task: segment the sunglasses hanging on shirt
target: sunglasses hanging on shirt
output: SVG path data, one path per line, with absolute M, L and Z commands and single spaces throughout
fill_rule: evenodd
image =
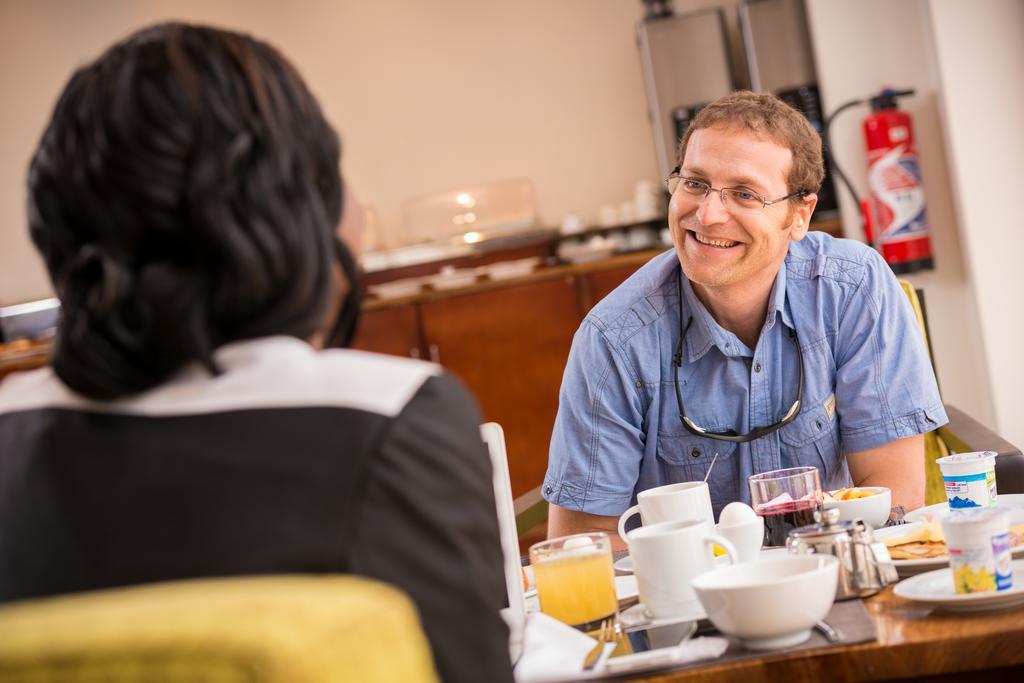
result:
M 768 435 L 793 421 L 798 415 L 801 409 L 804 377 L 804 365 L 801 347 L 795 330 L 789 330 L 789 337 L 795 343 L 799 364 L 799 374 L 796 400 L 779 422 L 767 426 L 756 427 L 744 435 L 731 430 L 718 432 L 709 430 L 699 426 L 686 415 L 681 393 L 679 378 L 682 361 L 683 340 L 693 321 L 692 315 L 684 327 L 683 318 L 682 273 L 676 283 L 679 304 L 679 338 L 673 358 L 674 372 L 674 384 L 680 420 L 687 431 L 695 435 L 717 440 L 738 443 L 746 443 Z

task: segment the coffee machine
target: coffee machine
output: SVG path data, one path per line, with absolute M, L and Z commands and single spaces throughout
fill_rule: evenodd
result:
M 824 128 L 824 115 L 818 87 L 808 25 L 803 0 L 743 0 L 738 9 L 745 56 L 752 90 L 770 92 L 803 113 L 820 135 Z M 829 150 L 825 148 L 826 162 L 826 175 L 818 195 L 815 218 L 833 218 L 839 214 L 835 190 L 828 163 Z
M 637 37 L 660 176 L 665 178 L 676 164 L 677 145 L 691 119 L 703 105 L 732 91 L 735 86 L 723 11 L 719 8 L 708 8 L 682 14 L 657 16 L 639 23 Z
M 723 0 L 723 5 L 674 14 L 663 1 L 653 5 L 645 1 L 645 19 L 639 24 L 637 36 L 649 113 L 660 175 L 664 178 L 676 164 L 677 147 L 691 120 L 705 104 L 738 88 L 771 92 L 804 114 L 820 134 L 824 120 L 803 0 Z M 818 195 L 815 218 L 831 218 L 839 214 L 832 178 L 827 173 Z

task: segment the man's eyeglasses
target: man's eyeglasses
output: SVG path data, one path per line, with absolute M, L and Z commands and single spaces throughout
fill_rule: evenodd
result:
M 804 189 L 776 199 L 770 200 L 753 191 L 741 188 L 714 188 L 704 181 L 680 176 L 680 167 L 677 166 L 666 180 L 666 186 L 670 194 L 675 194 L 676 190 L 697 198 L 698 202 L 704 200 L 711 191 L 719 192 L 723 206 L 728 210 L 746 214 L 757 214 L 762 212 L 766 207 L 792 198 L 805 196 L 810 193 Z
M 804 365 L 800 343 L 795 331 L 791 330 L 789 335 L 796 346 L 799 365 L 799 373 L 796 399 L 790 408 L 778 422 L 767 426 L 757 427 L 746 434 L 739 434 L 732 430 L 720 432 L 711 431 L 697 425 L 686 415 L 682 399 L 679 380 L 679 374 L 682 363 L 683 340 L 693 320 L 692 315 L 684 328 L 683 319 L 681 273 L 677 285 L 679 300 L 679 340 L 673 358 L 675 391 L 680 419 L 684 427 L 692 434 L 712 439 L 737 443 L 749 442 L 770 434 L 793 421 L 798 415 L 801 409 L 804 378 Z

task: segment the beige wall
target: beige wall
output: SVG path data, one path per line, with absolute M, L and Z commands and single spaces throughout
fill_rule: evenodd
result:
M 567 211 L 595 219 L 598 207 L 630 199 L 637 179 L 658 180 L 634 33 L 642 8 L 635 0 L 430 0 L 389 0 L 382 2 L 195 0 L 37 0 L 23 2 L 0 0 L 0 81 L 5 103 L 0 136 L 0 304 L 47 295 L 50 286 L 26 238 L 23 189 L 25 167 L 54 101 L 73 67 L 95 56 L 112 41 L 149 22 L 172 18 L 209 22 L 251 32 L 278 45 L 301 69 L 343 137 L 345 175 L 388 230 L 398 230 L 403 199 L 482 182 L 526 177 L 532 179 L 541 223 L 554 226 Z
M 398 231 L 402 201 L 415 196 L 493 180 L 527 177 L 534 182 L 541 222 L 552 225 L 567 211 L 594 218 L 600 205 L 629 199 L 637 179 L 655 180 L 657 173 L 634 35 L 641 4 L 633 0 L 391 0 L 384 2 L 193 0 L 0 1 L 0 83 L 6 99 L 0 124 L 0 304 L 40 297 L 50 292 L 44 273 L 26 238 L 23 189 L 25 166 L 55 98 L 74 65 L 88 60 L 117 38 L 146 23 L 176 17 L 248 30 L 277 44 L 304 73 L 343 135 L 345 174 L 388 229 Z M 1024 383 L 1015 346 L 1023 331 L 1016 294 L 1021 294 L 1022 229 L 990 200 L 1024 186 L 1020 171 L 1022 103 L 1021 3 L 1017 0 L 986 0 L 984 13 L 968 0 L 816 0 L 806 3 L 825 108 L 889 85 L 917 87 L 918 95 L 904 103 L 915 118 L 937 265 L 936 271 L 910 278 L 926 290 L 940 380 L 946 397 L 1023 444 L 1018 389 Z M 836 122 L 835 148 L 858 187 L 864 188 L 864 156 L 858 123 L 864 112 L 854 110 Z M 854 206 L 841 194 L 846 225 L 858 226 Z M 681 11 L 712 4 L 711 0 L 676 0 Z M 722 0 L 731 17 L 735 0 Z
M 866 96 L 886 86 L 915 88 L 918 94 L 901 104 L 914 118 L 936 265 L 936 270 L 907 278 L 925 290 L 937 368 L 944 397 L 1018 444 L 1024 444 L 1019 388 L 1024 382 L 1016 340 L 1023 332 L 1018 295 L 1024 291 L 1024 269 L 1019 265 L 1024 248 L 1024 231 L 991 201 L 992 197 L 1014 195 L 1014 188 L 1024 187 L 1021 165 L 1022 141 L 1020 123 L 1024 118 L 1024 53 L 1020 47 L 1024 32 L 1024 5 L 1017 0 L 904 0 L 896 3 L 889 0 L 815 0 L 806 2 L 823 98 L 828 111 L 848 100 Z M 833 127 L 835 153 L 859 191 L 865 190 L 865 156 L 860 125 L 867 107 L 842 114 Z M 859 226 L 855 207 L 844 191 L 840 196 L 845 226 Z
M 985 0 L 984 4 L 947 0 L 929 0 L 941 87 L 939 101 L 944 121 L 957 216 L 963 238 L 963 257 L 974 288 L 976 314 L 988 366 L 996 418 L 1000 432 L 1014 444 L 1024 445 L 1024 355 L 1019 351 L 1024 334 L 1024 212 L 1015 207 L 1024 194 L 1024 3 L 1019 0 Z

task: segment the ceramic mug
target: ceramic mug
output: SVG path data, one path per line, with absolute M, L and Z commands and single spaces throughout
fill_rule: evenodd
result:
M 714 519 L 709 490 L 707 483 L 700 481 L 693 481 L 666 485 L 641 491 L 637 496 L 637 504 L 629 508 L 620 516 L 618 524 L 618 534 L 624 541 L 628 541 L 625 530 L 627 520 L 639 512 L 643 525 L 672 521 L 698 520 L 706 524 L 709 534 L 713 529 Z
M 685 612 L 697 598 L 691 584 L 694 578 L 714 568 L 713 545 L 717 544 L 725 549 L 730 565 L 738 561 L 738 551 L 728 539 L 710 532 L 704 521 L 692 520 L 663 522 L 641 526 L 628 532 L 627 539 L 640 599 L 649 615 L 655 618 L 673 617 Z

